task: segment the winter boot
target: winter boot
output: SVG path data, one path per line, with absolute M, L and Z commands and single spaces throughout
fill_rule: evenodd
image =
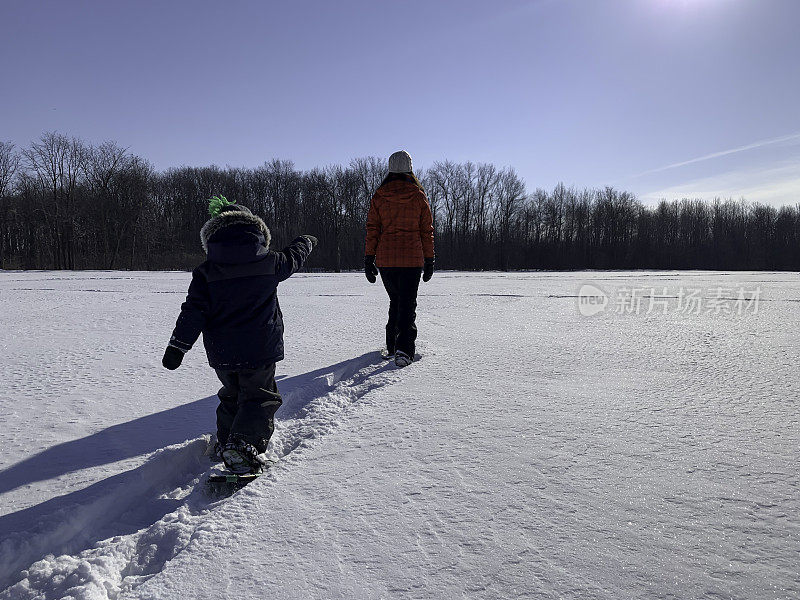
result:
M 223 446 L 219 442 L 215 442 L 209 454 L 209 459 L 211 463 L 218 463 L 223 462 L 223 458 L 222 454 Z
M 224 447 L 221 454 L 226 467 L 234 474 L 258 474 L 262 472 L 266 462 L 260 457 L 256 448 L 240 437 L 233 436 Z
M 413 360 L 411 356 L 402 351 L 397 350 L 394 357 L 396 366 L 401 368 L 409 365 Z
M 224 445 L 219 443 L 216 435 L 213 433 L 204 453 L 204 456 L 208 458 L 211 463 L 218 463 L 223 462 L 222 455 L 221 453 Z

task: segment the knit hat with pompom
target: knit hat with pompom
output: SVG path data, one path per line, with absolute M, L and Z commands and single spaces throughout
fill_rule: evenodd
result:
M 213 235 L 222 229 L 234 225 L 251 225 L 260 231 L 264 238 L 265 244 L 268 248 L 271 240 L 270 231 L 262 219 L 252 213 L 251 209 L 228 200 L 223 195 L 210 198 L 208 211 L 211 217 L 203 226 L 200 233 L 201 243 L 204 251 L 208 253 L 208 242 Z

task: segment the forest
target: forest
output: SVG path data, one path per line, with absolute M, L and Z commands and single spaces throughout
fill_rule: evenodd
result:
M 204 260 L 198 232 L 208 217 L 208 198 L 219 193 L 248 207 L 265 220 L 273 235 L 272 247 L 279 249 L 298 234 L 311 233 L 321 241 L 306 267 L 317 272 L 362 269 L 366 215 L 371 197 L 387 171 L 386 159 L 374 157 L 356 158 L 344 163 L 300 171 L 290 160 L 272 159 L 255 168 L 181 166 L 158 172 L 146 159 L 111 141 L 96 145 L 51 131 L 22 149 L 0 141 L 0 269 L 102 269 L 145 270 L 190 269 Z M 471 270 L 580 269 L 669 269 L 800 270 L 800 205 L 776 207 L 732 199 L 665 199 L 654 205 L 645 205 L 631 193 L 611 188 L 579 190 L 559 183 L 553 190 L 529 189 L 513 168 L 490 164 L 441 160 L 416 174 L 425 188 L 434 216 L 437 269 Z

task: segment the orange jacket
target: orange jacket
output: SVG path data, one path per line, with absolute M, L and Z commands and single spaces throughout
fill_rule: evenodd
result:
M 396 180 L 381 186 L 371 199 L 366 228 L 367 229 L 365 255 L 376 255 L 376 266 L 381 267 L 422 267 L 426 258 L 434 258 L 433 226 L 431 210 L 427 198 L 422 190 L 411 182 Z

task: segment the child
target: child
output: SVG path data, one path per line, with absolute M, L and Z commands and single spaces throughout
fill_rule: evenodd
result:
M 188 293 L 162 361 L 163 366 L 173 371 L 179 367 L 185 354 L 194 344 L 201 332 L 209 363 L 223 384 L 218 393 L 216 454 L 233 473 L 261 473 L 265 462 L 259 455 L 265 452 L 274 428 L 273 415 L 282 403 L 275 381 L 275 363 L 284 358 L 283 321 L 276 293 L 278 284 L 300 269 L 318 241 L 311 235 L 300 236 L 281 252 L 269 250 L 271 235 L 264 221 L 245 207 L 228 201 L 224 196 L 211 198 L 209 211 L 212 216 L 202 228 L 200 238 L 208 259 L 194 270 Z

